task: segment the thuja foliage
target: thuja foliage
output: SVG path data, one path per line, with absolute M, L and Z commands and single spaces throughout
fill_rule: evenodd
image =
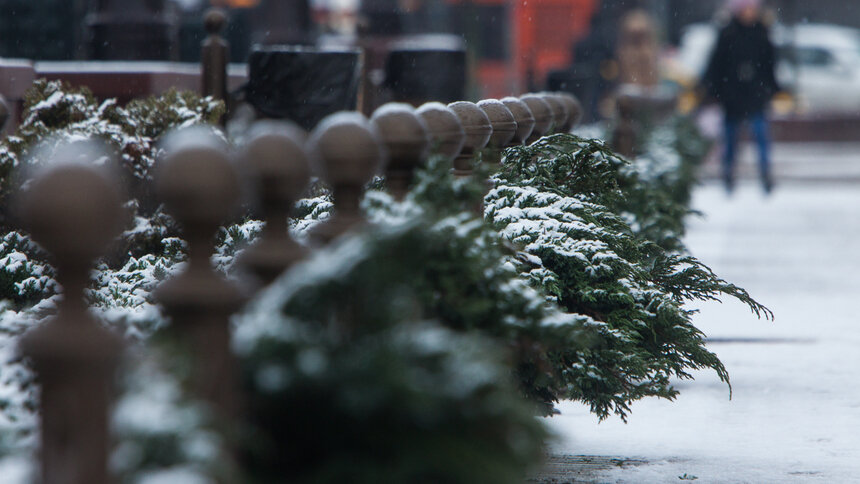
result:
M 52 270 L 35 244 L 6 217 L 10 212 L 9 203 L 32 169 L 50 160 L 57 147 L 81 140 L 94 139 L 103 141 L 109 155 L 115 160 L 129 198 L 126 204 L 126 229 L 111 255 L 100 261 L 101 282 L 90 294 L 95 305 L 140 306 L 153 284 L 165 276 L 169 267 L 182 259 L 182 242 L 177 237 L 179 228 L 160 211 L 149 195 L 152 168 L 159 153 L 158 142 L 161 136 L 171 129 L 201 123 L 215 122 L 223 113 L 223 103 L 191 93 L 172 90 L 162 95 L 133 101 L 123 108 L 111 99 L 99 103 L 86 88 L 76 89 L 56 81 L 37 80 L 25 95 L 22 122 L 15 134 L 0 142 L 0 215 L 0 259 L 7 262 L 0 270 L 0 300 L 11 301 L 15 309 L 22 309 L 52 296 L 55 290 Z M 104 270 L 113 274 L 106 278 Z
M 116 482 L 127 484 L 146 482 L 243 482 L 237 478 L 234 462 L 226 453 L 227 445 L 226 433 L 216 425 L 210 408 L 200 401 L 189 397 L 187 389 L 182 387 L 189 370 L 186 360 L 178 357 L 175 348 L 165 344 L 150 344 L 145 352 L 136 351 L 126 357 L 119 369 L 119 391 L 110 421 L 115 445 L 110 460 Z
M 385 332 L 362 335 L 344 342 L 330 339 L 311 329 L 310 334 L 297 333 L 290 338 L 272 338 L 260 341 L 248 358 L 265 360 L 265 364 L 247 363 L 251 397 L 249 404 L 254 426 L 247 439 L 244 483 L 294 482 L 299 483 L 427 483 L 452 482 L 521 484 L 527 470 L 539 460 L 545 434 L 541 425 L 511 390 L 499 356 L 487 350 L 487 340 L 452 333 L 439 326 L 416 322 L 410 327 L 402 326 L 410 321 L 400 319 L 402 325 Z
M 35 396 L 32 374 L 24 360 L 14 354 L 15 342 L 22 333 L 56 309 L 57 286 L 47 254 L 8 218 L 11 212 L 9 204 L 34 168 L 49 161 L 59 147 L 92 138 L 103 141 L 107 154 L 116 161 L 117 169 L 128 192 L 125 229 L 110 255 L 98 261 L 93 284 L 87 293 L 90 304 L 122 333 L 132 339 L 144 339 L 163 322 L 151 299 L 151 290 L 161 280 L 167 277 L 184 258 L 184 243 L 174 222 L 159 210 L 148 195 L 152 167 L 159 154 L 158 141 L 169 129 L 217 120 L 223 112 L 223 103 L 191 93 L 170 91 L 160 96 L 133 101 L 123 108 L 113 100 L 97 101 L 87 89 L 77 89 L 55 81 L 37 80 L 26 94 L 21 122 L 15 134 L 0 142 L 0 350 L 0 432 L 12 429 L 22 434 L 32 434 Z M 226 231 L 220 236 L 224 246 L 232 238 Z M 0 436 L 0 448 L 7 443 Z
M 334 247 L 319 252 L 278 281 L 238 323 L 236 338 L 242 364 L 251 425 L 242 453 L 249 482 L 477 482 L 523 482 L 525 471 L 539 460 L 545 434 L 540 422 L 533 418 L 534 410 L 517 394 L 510 366 L 511 349 L 501 335 L 552 332 L 559 336 L 577 331 L 574 325 L 543 328 L 542 299 L 526 301 L 515 289 L 501 286 L 502 281 L 512 282 L 516 274 L 485 264 L 479 247 L 462 247 L 472 254 L 453 255 L 460 267 L 447 266 L 444 238 L 453 235 L 465 220 L 440 220 L 435 224 L 419 218 L 403 224 L 382 226 L 341 239 Z M 487 302 L 502 303 L 502 294 L 513 300 L 503 310 Z M 479 268 L 499 272 L 477 278 Z M 518 304 L 521 314 L 507 312 Z
M 48 257 L 35 242 L 34 244 L 26 235 L 12 231 L 3 234 L 0 240 L 0 282 L 0 300 L 5 300 L 15 307 L 26 307 L 34 305 L 44 299 L 46 294 L 53 294 L 56 290 L 56 285 L 53 268 L 44 262 Z
M 540 414 L 549 414 L 562 393 L 557 365 L 547 357 L 555 349 L 580 347 L 587 343 L 587 326 L 594 321 L 585 316 L 565 313 L 529 286 L 517 273 L 513 261 L 519 254 L 472 210 L 481 201 L 482 185 L 471 179 L 454 179 L 447 165 L 435 157 L 417 175 L 417 181 L 404 203 L 395 203 L 385 192 L 372 190 L 367 193 L 363 206 L 377 230 L 410 226 L 395 239 L 375 245 L 373 256 L 350 277 L 369 278 L 352 280 L 345 277 L 342 288 L 333 284 L 329 298 L 345 293 L 356 294 L 356 300 L 374 304 L 379 297 L 373 294 L 393 281 L 403 281 L 421 298 L 422 318 L 434 319 L 454 331 L 480 334 L 498 341 L 510 349 L 509 369 L 520 391 Z M 304 200 L 298 204 L 306 217 L 295 222 L 302 232 L 326 217 L 331 205 L 321 190 L 322 196 Z M 295 298 L 295 304 L 317 311 L 330 305 L 309 296 Z
M 285 275 L 240 320 L 236 340 L 251 417 L 237 445 L 243 482 L 339 482 L 516 482 L 539 453 L 543 430 L 528 415 L 550 413 L 554 403 L 564 398 L 584 401 L 602 418 L 615 413 L 625 418 L 633 401 L 646 396 L 675 397 L 670 378 L 688 378 L 692 369 L 711 368 L 728 382 L 726 370 L 707 348 L 685 305 L 690 299 L 715 299 L 726 294 L 743 300 L 759 315 L 770 315 L 741 289 L 721 280 L 684 251 L 681 241 L 698 145 L 675 137 L 675 131 L 653 131 L 654 146 L 631 164 L 615 156 L 600 142 L 568 136 L 548 137 L 530 146 L 510 150 L 496 187 L 486 199 L 485 220 L 470 214 L 484 188 L 471 180 L 454 180 L 439 159 L 430 163 L 405 203 L 395 203 L 382 192 L 370 190 L 363 205 L 376 225 L 364 233 L 351 235 Z M 220 104 L 178 93 L 121 108 L 52 83 L 37 84 L 23 128 L 0 149 L 0 187 L 17 186 L 7 175 L 31 158 L 33 142 L 50 135 L 63 140 L 92 135 L 108 140 L 133 190 L 128 204 L 129 224 L 116 255 L 102 260 L 90 301 L 143 339 L 163 322 L 150 300 L 150 290 L 183 260 L 184 246 L 173 223 L 149 200 L 146 188 L 159 137 L 168 128 L 218 118 Z M 130 483 L 141 471 L 190 464 L 217 474 L 218 453 L 199 454 L 192 440 L 181 435 L 208 436 L 205 419 L 195 412 L 174 375 L 164 375 L 165 413 L 189 415 L 185 426 L 147 430 L 147 422 L 129 422 L 121 442 L 138 457 L 123 462 Z M 13 275 L 0 284 L 9 313 L 49 301 L 54 289 L 51 270 L 26 234 L 4 230 L 0 255 Z M 237 252 L 255 237 L 262 223 L 250 219 L 221 231 L 214 263 L 230 272 Z M 315 184 L 311 197 L 301 201 L 291 229 L 301 238 L 333 208 L 325 187 Z M 133 378 L 120 409 L 135 408 L 135 396 L 146 388 Z
M 44 163 L 51 154 L 51 147 L 63 142 L 94 138 L 104 141 L 114 158 L 118 160 L 119 170 L 133 196 L 137 196 L 144 183 L 150 179 L 150 172 L 158 153 L 157 142 L 161 135 L 174 128 L 199 123 L 214 123 L 224 112 L 223 103 L 188 92 L 169 91 L 163 95 L 132 101 L 125 107 L 119 106 L 113 98 L 99 102 L 87 88 L 74 88 L 59 81 L 37 80 L 25 94 L 22 121 L 14 135 L 7 137 L 0 146 L 0 205 L 3 209 L 0 213 L 8 213 L 9 197 L 22 181 L 19 176 L 28 172 L 19 168 Z
M 149 195 L 152 168 L 159 153 L 158 142 L 161 136 L 171 129 L 201 123 L 215 122 L 224 112 L 223 103 L 191 93 L 172 90 L 162 95 L 130 102 L 127 106 L 121 107 L 112 99 L 99 102 L 87 88 L 76 89 L 56 81 L 37 80 L 25 95 L 22 121 L 16 132 L 0 144 L 0 229 L 4 238 L 0 258 L 8 257 L 40 267 L 45 265 L 43 256 L 22 231 L 17 231 L 6 217 L 10 212 L 9 203 L 18 189 L 26 184 L 26 178 L 35 167 L 49 161 L 58 147 L 86 139 L 97 139 L 103 142 L 109 156 L 117 161 L 117 169 L 129 196 L 126 206 L 126 230 L 111 256 L 104 259 L 101 268 L 119 273 L 137 271 L 142 265 L 150 265 L 155 269 L 159 264 L 170 265 L 180 258 L 178 229 L 172 221 L 160 211 Z M 18 309 L 38 300 L 46 299 L 53 294 L 54 285 L 38 278 L 53 276 L 49 269 L 31 271 L 0 270 L 0 298 L 12 301 Z M 95 295 L 96 303 L 109 299 Z
M 708 300 L 730 295 L 747 304 L 756 315 L 770 317 L 770 312 L 750 297 L 744 290 L 721 279 L 699 261 L 684 253 L 680 238 L 687 209 L 659 186 L 641 181 L 639 173 L 600 142 L 569 135 L 554 135 L 527 146 L 509 150 L 502 171 L 496 175 L 497 186 L 487 198 L 486 216 L 503 236 L 532 258 L 519 259 L 519 268 L 525 278 L 568 312 L 586 315 L 606 325 L 599 328 L 600 340 L 585 350 L 572 350 L 553 355 L 564 369 L 565 398 L 582 400 L 602 419 L 613 413 L 625 418 L 632 402 L 648 395 L 673 399 L 678 392 L 671 386 L 671 378 L 691 378 L 690 370 L 711 368 L 728 384 L 728 375 L 720 360 L 705 348 L 703 334 L 691 323 L 694 311 L 684 308 L 688 300 Z
M 649 171 L 653 174 L 647 177 L 657 181 L 662 189 L 668 192 L 674 201 L 688 207 L 691 199 L 692 189 L 698 181 L 698 170 L 706 158 L 712 147 L 713 142 L 702 134 L 694 120 L 688 116 L 675 116 L 667 123 L 651 130 L 646 147 L 646 152 L 643 157 L 647 156 L 655 160 L 651 163 L 661 167 L 660 158 L 666 166 L 663 170 L 639 170 L 647 175 Z
M 434 160 L 404 204 L 394 202 L 385 192 L 370 190 L 363 204 L 373 223 L 366 230 L 348 235 L 293 268 L 259 297 L 236 321 L 235 347 L 241 365 L 247 418 L 236 442 L 240 482 L 433 482 L 520 483 L 526 471 L 540 460 L 546 433 L 534 413 L 547 413 L 561 392 L 556 367 L 546 356 L 564 348 L 580 347 L 589 317 L 565 314 L 519 278 L 510 260 L 514 255 L 493 230 L 464 206 L 474 206 L 481 189 L 469 180 L 455 182 L 446 167 Z M 127 464 L 129 477 L 161 467 L 188 466 L 193 457 L 179 452 L 167 461 L 153 441 L 176 447 L 186 440 L 174 432 L 150 432 L 145 425 L 126 426 L 122 446 L 136 449 L 137 465 Z M 301 201 L 294 229 L 300 236 L 326 217 L 332 207 L 325 189 L 315 185 L 313 197 Z M 218 474 L 211 461 L 200 471 L 207 475 Z M 204 433 L 205 423 L 198 418 L 194 433 Z M 173 401 L 160 404 L 186 409 L 188 405 Z

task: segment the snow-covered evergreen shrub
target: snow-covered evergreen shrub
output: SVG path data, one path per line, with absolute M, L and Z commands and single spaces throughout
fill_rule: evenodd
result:
M 92 303 L 106 309 L 117 307 L 140 307 L 147 302 L 147 296 L 154 283 L 163 278 L 174 264 L 182 260 L 182 242 L 177 237 L 179 231 L 170 218 L 159 211 L 145 195 L 151 178 L 151 169 L 158 154 L 157 140 L 168 130 L 193 124 L 215 122 L 223 112 L 223 104 L 194 94 L 170 91 L 161 96 L 133 101 L 123 108 L 113 100 L 98 102 L 87 89 L 74 89 L 57 81 L 37 80 L 25 96 L 23 121 L 14 135 L 7 138 L 0 146 L 0 213 L 9 214 L 8 203 L 32 167 L 44 163 L 55 148 L 71 141 L 94 138 L 103 140 L 108 151 L 117 161 L 129 191 L 127 227 L 114 252 L 99 265 L 99 284 L 91 291 Z M 55 290 L 51 269 L 45 262 L 45 257 L 23 232 L 13 230 L 8 219 L 0 219 L 1 236 L 0 259 L 10 262 L 0 273 L 0 300 L 11 300 L 18 309 L 49 298 Z
M 241 358 L 252 429 L 243 448 L 249 482 L 505 482 L 522 483 L 525 470 L 539 458 L 545 433 L 533 412 L 515 393 L 505 339 L 487 337 L 487 333 L 541 332 L 533 316 L 507 315 L 497 322 L 487 319 L 497 311 L 477 292 L 493 290 L 498 281 L 516 276 L 511 272 L 473 287 L 472 271 L 487 267 L 476 254 L 454 256 L 462 265 L 452 269 L 436 258 L 452 221 L 439 221 L 437 227 L 415 219 L 402 225 L 382 227 L 345 238 L 331 248 L 323 250 L 276 282 L 238 322 L 235 345 Z M 498 329 L 451 330 L 442 318 L 457 319 L 456 323 L 492 325 Z M 521 308 L 537 312 L 545 304 L 537 297 L 535 308 Z M 455 272 L 465 277 L 459 284 L 452 279 Z M 464 315 L 475 316 L 473 322 L 460 319 Z
M 658 180 L 660 188 L 668 193 L 675 202 L 689 207 L 693 188 L 698 182 L 699 169 L 712 147 L 712 141 L 703 135 L 694 120 L 688 116 L 677 116 L 672 118 L 665 124 L 652 129 L 648 137 L 645 151 L 640 158 L 649 159 L 652 167 L 639 167 L 640 177 L 646 180 Z
M 565 314 L 519 277 L 511 261 L 517 254 L 500 239 L 497 233 L 464 207 L 474 207 L 482 194 L 481 184 L 469 179 L 456 180 L 442 161 L 434 158 L 427 168 L 418 172 L 416 185 L 403 203 L 397 203 L 382 189 L 383 185 L 377 180 L 367 192 L 362 205 L 375 230 L 386 230 L 422 221 L 424 231 L 405 245 L 386 248 L 372 264 L 387 268 L 388 272 L 368 271 L 372 280 L 354 284 L 354 288 L 342 291 L 362 293 L 368 288 L 386 284 L 390 280 L 409 280 L 413 290 L 422 296 L 425 312 L 422 317 L 438 320 L 449 328 L 462 332 L 478 332 L 496 339 L 515 350 L 510 368 L 519 383 L 520 390 L 542 415 L 550 413 L 561 392 L 556 386 L 560 379 L 553 375 L 554 367 L 546 357 L 548 348 L 579 346 L 585 337 L 581 328 L 591 320 L 585 316 Z M 304 240 L 313 226 L 327 219 L 333 206 L 326 188 L 317 183 L 312 186 L 309 198 L 298 201 L 291 232 L 300 240 Z M 404 259 L 398 263 L 388 262 L 396 257 Z
M 607 158 L 604 168 L 610 168 L 614 181 L 600 202 L 623 216 L 636 233 L 656 243 L 668 250 L 683 251 L 683 245 L 680 240 L 684 232 L 684 218 L 690 214 L 689 207 L 693 187 L 697 184 L 698 170 L 711 147 L 711 142 L 703 136 L 693 120 L 687 116 L 674 116 L 664 123 L 654 126 L 646 126 L 640 131 L 639 142 L 642 148 L 631 160 L 623 160 L 599 143 L 582 149 L 601 151 Z M 576 133 L 580 139 L 605 139 L 607 134 L 603 126 L 591 125 L 578 128 Z M 575 144 L 568 146 L 561 143 L 557 146 L 542 146 L 545 154 L 556 152 L 564 156 L 569 150 L 579 150 L 580 146 Z M 615 197 L 611 189 L 616 186 L 625 194 L 622 198 Z
M 87 88 L 76 89 L 57 81 L 37 80 L 25 95 L 22 121 L 14 135 L 7 138 L 0 146 L 0 201 L 1 213 L 7 213 L 9 197 L 22 182 L 16 175 L 19 166 L 40 164 L 45 161 L 34 156 L 38 148 L 44 155 L 50 156 L 50 147 L 41 146 L 46 140 L 56 144 L 87 138 L 102 139 L 119 162 L 120 170 L 129 189 L 136 196 L 150 176 L 150 170 L 157 156 L 156 143 L 159 137 L 169 129 L 194 124 L 215 122 L 224 112 L 223 104 L 210 98 L 201 98 L 193 93 L 172 90 L 160 96 L 130 102 L 126 107 L 121 107 L 112 98 L 99 103 Z M 0 218 L 0 228 L 8 223 Z
M 683 308 L 688 299 L 715 299 L 723 295 L 735 297 L 749 305 L 756 315 L 770 316 L 770 312 L 741 289 L 718 278 L 706 266 L 681 251 L 680 232 L 673 220 L 687 209 L 656 187 L 640 181 L 639 173 L 598 142 L 569 135 L 558 135 L 542 139 L 530 146 L 509 150 L 502 170 L 495 178 L 498 186 L 487 196 L 486 216 L 503 236 L 531 257 L 519 259 L 522 275 L 568 312 L 589 316 L 606 325 L 598 328 L 601 340 L 586 350 L 570 350 L 556 356 L 562 363 L 568 398 L 582 400 L 602 419 L 613 412 L 625 418 L 633 401 L 648 396 L 672 398 L 678 393 L 671 385 L 671 378 L 689 378 L 692 369 L 711 368 L 727 383 L 729 375 L 714 354 L 705 349 L 703 334 L 691 323 L 693 311 Z M 645 205 L 630 204 L 629 193 Z
M 151 346 L 144 351 L 135 351 L 128 355 L 120 373 L 120 397 L 116 403 L 112 417 L 112 430 L 116 443 L 110 461 L 112 470 L 123 484 L 134 484 L 148 482 L 237 482 L 235 464 L 225 453 L 228 447 L 225 435 L 215 424 L 215 420 L 206 405 L 189 397 L 182 383 L 188 369 L 169 346 L 156 349 Z
M 697 182 L 698 169 L 710 148 L 710 142 L 702 136 L 695 124 L 688 117 L 678 116 L 661 125 L 651 128 L 644 136 L 645 150 L 632 160 L 630 165 L 622 165 L 621 171 L 625 196 L 621 207 L 622 213 L 632 213 L 636 217 L 628 219 L 638 232 L 667 250 L 683 251 L 682 237 L 684 233 L 685 217 L 690 214 L 689 207 L 693 187 Z
M 53 268 L 44 262 L 47 258 L 38 245 L 32 242 L 27 235 L 14 231 L 3 233 L 0 242 L 0 292 L 14 307 L 19 309 L 31 306 L 54 294 L 56 290 L 56 285 Z
M 585 400 L 601 418 L 613 412 L 625 417 L 632 401 L 647 396 L 674 397 L 671 377 L 688 377 L 692 368 L 712 368 L 727 381 L 726 369 L 706 347 L 684 302 L 730 294 L 748 303 L 755 312 L 770 314 L 740 289 L 723 281 L 684 252 L 681 241 L 697 146 L 685 146 L 675 130 L 654 132 L 654 148 L 630 164 L 613 155 L 599 142 L 567 136 L 548 137 L 529 147 L 509 150 L 504 170 L 495 177 L 498 186 L 487 198 L 486 223 L 469 213 L 484 187 L 468 180 L 455 180 L 438 159 L 418 175 L 418 184 L 402 205 L 377 189 L 368 192 L 363 206 L 376 226 L 316 256 L 279 281 L 238 323 L 237 346 L 255 419 L 239 444 L 248 481 L 269 482 L 288 476 L 310 482 L 345 480 L 346 471 L 359 471 L 370 482 L 439 482 L 512 482 L 535 458 L 542 434 L 519 399 L 511 397 L 514 387 L 545 415 L 560 398 Z M 30 161 L 33 142 L 49 135 L 68 140 L 91 135 L 102 137 L 117 154 L 133 192 L 128 204 L 129 222 L 115 253 L 100 262 L 89 297 L 98 311 L 132 338 L 147 339 L 163 322 L 149 295 L 155 285 L 181 267 L 185 247 L 174 224 L 147 196 L 147 183 L 159 136 L 169 128 L 218 118 L 220 105 L 178 92 L 122 108 L 108 102 L 97 105 L 86 92 L 70 92 L 55 83 L 36 84 L 23 129 L 0 146 L 0 204 L 17 184 L 15 168 Z M 142 364 L 138 376 L 130 376 L 117 416 L 121 444 L 116 460 L 125 482 L 136 482 L 148 475 L 217 476 L 221 436 L 211 439 L 206 417 L 184 391 L 180 377 L 161 367 L 148 376 Z M 43 254 L 22 234 L 3 225 L 0 258 L 9 266 L 0 275 L 0 335 L 11 345 L 23 330 L 52 308 L 55 286 Z M 27 367 L 5 357 L 0 380 L 0 443 L 12 432 L 23 436 L 32 430 L 34 400 Z M 248 219 L 220 231 L 214 262 L 222 271 L 231 272 L 237 254 L 260 230 L 262 222 Z M 291 229 L 301 241 L 312 227 L 327 217 L 333 205 L 325 188 L 315 184 L 309 197 L 300 201 Z M 182 425 L 147 430 L 146 421 L 122 417 L 147 399 L 147 378 L 160 382 L 155 397 L 165 413 L 187 415 Z M 431 454 L 450 470 L 442 477 L 421 466 Z M 362 452 L 368 448 L 382 448 L 398 458 L 381 462 Z M 286 428 L 297 415 L 317 426 Z M 357 470 L 343 467 L 359 456 L 366 465 Z M 460 466 L 464 455 L 483 466 Z M 292 449 L 294 441 L 308 441 L 308 447 Z M 678 146 L 661 154 L 658 147 Z M 394 459 L 405 465 L 391 469 Z
M 49 160 L 53 150 L 65 143 L 92 138 L 103 140 L 107 150 L 116 160 L 130 195 L 126 205 L 127 225 L 113 252 L 99 262 L 88 296 L 94 308 L 122 333 L 134 339 L 144 339 L 161 324 L 162 318 L 150 298 L 150 292 L 157 283 L 172 273 L 184 258 L 184 244 L 178 237 L 178 227 L 147 198 L 151 167 L 158 156 L 158 139 L 170 129 L 193 124 L 214 122 L 223 114 L 223 103 L 189 93 L 171 91 L 161 96 L 133 101 L 125 107 L 118 106 L 114 100 L 98 102 L 87 89 L 75 89 L 55 81 L 39 80 L 26 92 L 22 121 L 15 134 L 0 142 L 0 333 L 4 337 L 0 366 L 0 427 L 5 419 L 25 420 L 21 415 L 32 415 L 34 398 L 30 370 L 13 352 L 18 337 L 31 326 L 54 311 L 57 287 L 47 256 L 24 232 L 15 229 L 10 215 L 9 204 L 16 191 L 24 184 L 31 169 Z M 32 430 L 32 425 L 16 426 L 24 433 Z
M 454 200 L 472 203 L 479 190 L 469 181 L 456 182 L 444 166 L 434 162 L 405 203 L 396 203 L 383 191 L 369 190 L 363 205 L 374 225 L 364 232 L 350 235 L 331 248 L 320 250 L 281 278 L 236 319 L 235 345 L 241 361 L 249 421 L 243 438 L 238 441 L 242 482 L 522 482 L 524 472 L 540 458 L 545 432 L 534 416 L 536 410 L 547 414 L 561 392 L 555 385 L 562 380 L 546 356 L 553 350 L 580 346 L 587 317 L 565 314 L 519 278 L 500 239 L 485 223 Z M 175 448 L 183 439 L 169 432 L 150 437 L 140 425 L 124 428 L 122 448 L 130 449 L 148 474 L 177 469 L 206 469 L 205 462 L 188 462 L 181 452 L 166 460 L 152 442 L 163 441 Z M 326 218 L 331 206 L 327 195 L 317 187 L 312 197 L 299 202 L 301 218 L 292 228 L 299 236 Z M 206 426 L 198 417 L 194 432 L 205 432 Z M 125 479 L 133 483 L 141 474 L 129 472 Z M 190 403 L 173 401 L 166 403 L 188 409 Z M 447 201 L 449 205 L 425 203 L 435 199 Z

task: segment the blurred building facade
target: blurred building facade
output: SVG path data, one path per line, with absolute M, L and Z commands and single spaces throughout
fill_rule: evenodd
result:
M 603 59 L 613 54 L 619 18 L 634 7 L 647 10 L 660 23 L 665 40 L 676 44 L 686 24 L 711 20 L 726 0 L 151 0 L 0 0 L 0 57 L 45 60 L 102 59 L 200 61 L 200 43 L 205 37 L 201 19 L 203 11 L 213 5 L 229 9 L 230 21 L 224 34 L 231 45 L 231 62 L 245 62 L 253 44 L 313 44 L 322 36 L 358 37 L 379 35 L 393 37 L 440 33 L 461 37 L 468 51 L 471 68 L 470 77 L 483 88 L 482 95 L 496 96 L 545 86 L 549 73 L 579 64 L 577 75 L 593 78 L 598 75 Z M 829 22 L 860 27 L 860 4 L 843 0 L 768 0 L 782 21 Z
M 168 22 L 171 47 L 178 51 L 169 55 L 179 60 L 194 61 L 199 55 L 199 41 L 204 37 L 200 20 L 202 11 L 212 5 L 227 7 L 231 14 L 231 22 L 226 34 L 234 48 L 237 60 L 244 59 L 252 43 L 309 43 L 311 31 L 346 30 L 363 21 L 373 29 L 383 28 L 394 34 L 445 32 L 463 35 L 483 57 L 504 59 L 512 54 L 508 40 L 518 30 L 525 37 L 534 35 L 537 54 L 553 50 L 558 44 L 558 31 L 571 30 L 581 35 L 587 30 L 591 16 L 595 10 L 622 11 L 637 7 L 647 9 L 664 25 L 667 41 L 676 43 L 685 24 L 710 20 L 726 0 L 544 0 L 526 1 L 504 0 L 55 0 L 0 0 L 0 56 L 44 60 L 82 59 L 92 55 L 87 46 L 94 17 L 101 13 L 126 18 L 158 17 L 156 22 Z M 783 20 L 830 23 L 860 27 L 860 3 L 842 0 L 768 0 Z M 362 20 L 357 15 L 359 10 L 373 15 Z M 552 13 L 545 16 L 535 13 L 541 10 Z

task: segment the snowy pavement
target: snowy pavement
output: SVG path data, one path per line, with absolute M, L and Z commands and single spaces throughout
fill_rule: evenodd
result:
M 797 180 L 833 183 L 860 183 L 860 142 L 850 143 L 816 142 L 794 143 L 783 142 L 774 144 L 772 150 L 773 172 L 778 180 Z M 758 154 L 752 143 L 744 143 L 738 157 L 737 174 L 739 178 L 746 179 L 758 177 Z M 702 175 L 707 179 L 717 179 L 720 175 L 720 150 L 717 146 L 713 151 L 705 164 Z
M 549 422 L 560 438 L 553 446 L 554 454 L 607 456 L 646 461 L 642 464 L 617 467 L 596 473 L 594 483 L 659 483 L 695 481 L 702 483 L 790 483 L 795 482 L 860 483 L 860 250 L 860 183 L 813 183 L 784 180 L 770 198 L 763 196 L 757 184 L 743 182 L 730 200 L 718 184 L 707 184 L 696 191 L 694 207 L 708 215 L 691 221 L 687 242 L 692 252 L 720 276 L 743 287 L 776 314 L 775 322 L 757 320 L 746 307 L 733 301 L 694 305 L 702 310 L 694 321 L 709 336 L 709 347 L 718 354 L 731 374 L 733 393 L 730 401 L 728 389 L 712 372 L 697 373 L 694 381 L 679 382 L 680 397 L 674 402 L 651 399 L 635 403 L 627 425 L 615 417 L 599 424 L 582 404 L 564 403 L 561 414 Z

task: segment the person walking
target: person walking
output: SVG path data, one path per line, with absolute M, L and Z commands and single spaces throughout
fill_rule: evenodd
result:
M 771 170 L 769 124 L 767 118 L 768 103 L 779 88 L 775 75 L 775 48 L 769 37 L 769 30 L 762 18 L 761 0 L 727 0 L 732 19 L 720 32 L 703 77 L 704 88 L 721 106 L 724 112 L 724 138 L 723 175 L 727 192 L 731 193 L 734 188 L 734 170 L 737 153 L 738 138 L 741 127 L 749 121 L 758 147 L 761 179 L 765 192 L 770 193 L 773 188 L 773 180 Z

